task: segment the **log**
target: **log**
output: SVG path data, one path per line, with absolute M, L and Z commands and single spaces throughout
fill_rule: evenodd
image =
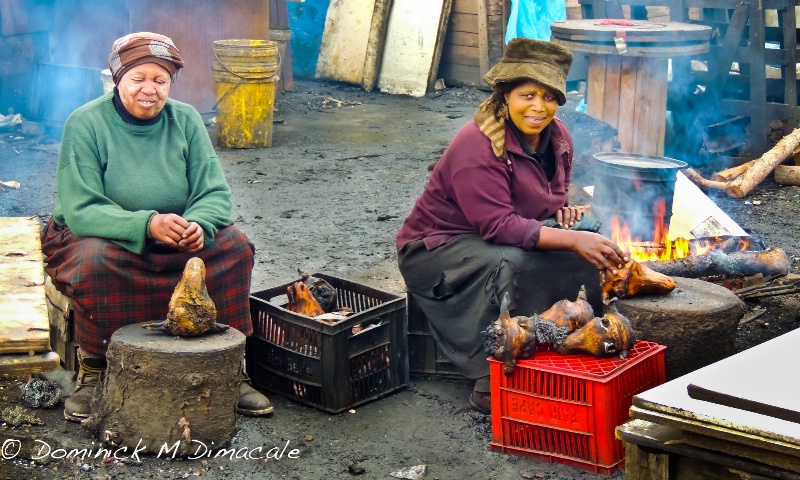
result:
M 789 263 L 786 253 L 778 248 L 757 252 L 741 252 L 727 253 L 715 250 L 705 255 L 694 255 L 681 259 L 674 260 L 641 262 L 643 265 L 657 272 L 673 277 L 698 278 L 718 275 L 731 276 L 748 276 L 760 273 L 766 276 L 779 275 L 786 275 L 789 271 Z
M 107 353 L 107 367 L 105 379 L 92 401 L 92 416 L 84 421 L 84 425 L 96 430 L 98 438 L 106 448 L 127 446 L 129 452 L 138 447 L 140 452 L 157 453 L 162 447 L 171 449 L 167 454 L 185 456 L 196 453 L 200 441 L 210 449 L 221 448 L 234 436 L 236 424 L 236 411 L 246 337 L 236 329 L 231 328 L 223 332 L 196 337 L 183 337 L 171 336 L 159 331 L 142 328 L 142 324 L 133 324 L 121 328 L 112 335 Z
M 747 162 L 741 165 L 723 170 L 712 175 L 711 180 L 716 181 L 725 182 L 733 179 L 744 173 L 756 160 L 755 159 Z
M 800 129 L 794 129 L 791 133 L 785 136 L 771 149 L 765 153 L 758 159 L 741 175 L 732 180 L 729 185 L 725 190 L 728 195 L 737 198 L 743 198 L 770 173 L 780 164 L 792 155 L 793 151 L 800 145 Z
M 703 177 L 692 168 L 682 169 L 681 171 L 688 179 L 697 185 L 702 188 L 710 189 L 725 190 L 728 183 L 724 181 L 720 181 L 708 180 Z
M 779 165 L 775 168 L 774 175 L 776 183 L 783 185 L 800 186 L 800 166 Z
M 794 154 L 800 145 L 800 129 L 794 129 L 791 133 L 785 136 L 771 149 L 765 153 L 761 157 L 741 166 L 719 172 L 709 181 L 690 168 L 683 171 L 689 179 L 700 187 L 723 190 L 732 198 L 743 198 L 781 163 Z M 731 177 L 725 181 L 719 181 L 714 178 Z M 747 166 L 740 171 L 740 167 Z

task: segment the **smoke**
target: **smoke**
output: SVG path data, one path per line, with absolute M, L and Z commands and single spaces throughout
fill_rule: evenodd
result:
M 13 71 L 0 72 L 0 111 L 5 112 L 11 107 L 25 118 L 56 125 L 63 123 L 74 109 L 102 94 L 101 70 L 106 68 L 109 51 L 114 40 L 127 33 L 129 26 L 128 11 L 122 1 L 83 0 L 71 2 L 35 1 L 21 2 L 4 12 L 3 27 L 0 43 L 4 59 L 13 59 L 13 63 L 4 61 Z

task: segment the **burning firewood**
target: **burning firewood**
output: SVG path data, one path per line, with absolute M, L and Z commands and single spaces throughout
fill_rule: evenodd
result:
M 716 175 L 716 179 L 708 180 L 704 178 L 692 169 L 687 169 L 682 172 L 692 181 L 700 187 L 723 190 L 732 198 L 743 198 L 765 178 L 779 165 L 794 154 L 800 144 L 800 129 L 794 129 L 791 133 L 783 137 L 773 148 L 766 152 L 759 158 L 739 167 L 723 171 Z
M 717 275 L 736 276 L 748 276 L 760 273 L 767 276 L 788 274 L 789 268 L 789 261 L 784 251 L 777 248 L 758 252 L 751 252 L 747 251 L 730 253 L 714 250 L 704 255 L 692 255 L 681 259 L 661 261 L 644 262 L 643 265 L 652 270 L 670 276 L 677 276 L 691 278 L 697 278 Z
M 674 289 L 675 283 L 673 279 L 631 259 L 615 274 L 605 272 L 601 275 L 602 297 L 604 304 L 609 304 L 613 298 L 628 298 L 640 293 L 668 294 Z

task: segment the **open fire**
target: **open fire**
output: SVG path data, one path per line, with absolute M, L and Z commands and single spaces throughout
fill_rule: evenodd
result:
M 720 250 L 727 253 L 749 251 L 754 249 L 754 242 L 748 237 L 725 236 L 709 237 L 697 239 L 678 238 L 673 240 L 668 240 L 668 226 L 665 220 L 666 210 L 666 203 L 662 198 L 653 203 L 653 214 L 654 226 L 651 240 L 638 237 L 632 238 L 628 224 L 617 216 L 611 217 L 610 224 L 611 230 L 610 239 L 616 243 L 631 258 L 639 262 L 652 261 L 660 261 L 681 259 L 694 255 L 703 255 L 715 250 Z

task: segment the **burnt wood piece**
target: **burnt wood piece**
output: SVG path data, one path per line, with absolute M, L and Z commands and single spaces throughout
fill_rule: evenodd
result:
M 760 252 L 741 252 L 727 253 L 715 250 L 705 255 L 694 255 L 681 259 L 662 261 L 655 261 L 643 262 L 642 265 L 654 271 L 670 276 L 677 276 L 691 278 L 698 278 L 718 275 L 731 276 L 748 276 L 760 273 L 766 276 L 789 274 L 789 262 L 786 254 L 782 249 L 774 248 Z
M 772 405 L 745 398 L 742 398 L 705 388 L 701 386 L 690 383 L 687 388 L 688 395 L 692 398 L 713 403 L 769 416 L 785 420 L 796 423 L 800 423 L 800 412 L 796 411 L 776 405 Z

